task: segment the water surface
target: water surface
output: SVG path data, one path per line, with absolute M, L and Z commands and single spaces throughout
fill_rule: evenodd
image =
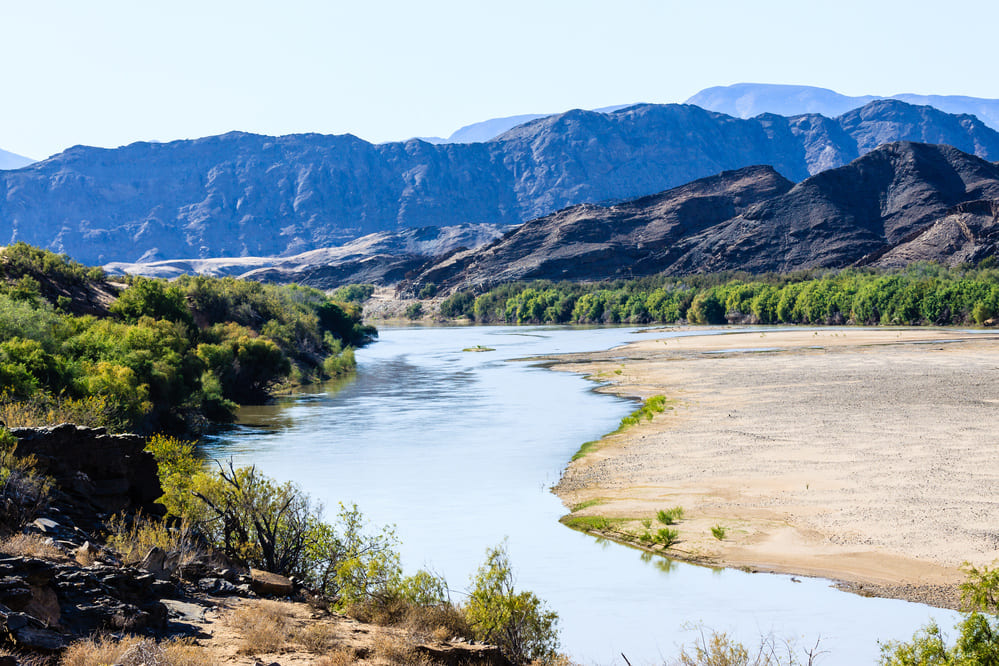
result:
M 878 653 L 877 640 L 906 639 L 932 617 L 949 629 L 955 614 L 905 602 L 864 598 L 838 591 L 823 580 L 712 569 L 673 562 L 569 530 L 556 521 L 567 511 L 549 490 L 578 446 L 615 428 L 620 418 L 635 408 L 634 402 L 593 392 L 594 382 L 513 359 L 533 355 L 606 349 L 633 340 L 666 335 L 625 328 L 581 329 L 550 327 L 383 328 L 379 341 L 357 352 L 359 371 L 354 379 L 240 413 L 240 426 L 207 442 L 209 455 L 255 465 L 279 480 L 293 480 L 334 512 L 338 501 L 356 502 L 374 524 L 395 524 L 407 573 L 425 565 L 445 575 L 459 597 L 488 549 L 506 538 L 520 587 L 533 590 L 560 614 L 564 650 L 582 664 L 623 664 L 622 651 L 633 665 L 662 663 L 695 638 L 695 625 L 726 632 L 752 645 L 765 633 L 811 645 L 818 639 L 826 653 L 819 664 L 873 664 Z M 491 352 L 461 352 L 475 344 L 496 349 Z

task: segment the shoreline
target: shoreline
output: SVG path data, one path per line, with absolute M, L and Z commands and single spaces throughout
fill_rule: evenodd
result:
M 717 334 L 718 329 L 684 330 L 684 336 L 642 341 L 605 351 L 540 357 L 554 370 L 581 373 L 603 383 L 596 390 L 634 399 L 665 394 L 669 407 L 653 419 L 603 437 L 580 458 L 569 463 L 554 491 L 571 512 L 563 521 L 577 529 L 680 560 L 708 566 L 826 578 L 857 594 L 915 601 L 943 608 L 958 608 L 962 564 L 991 565 L 999 556 L 999 532 L 990 532 L 999 517 L 999 474 L 992 473 L 989 425 L 999 413 L 999 341 L 997 334 L 933 328 L 780 328 Z M 686 518 L 675 527 L 681 540 L 669 549 L 637 543 L 652 518 L 652 533 L 663 526 L 653 520 L 657 510 L 682 505 Z M 712 526 L 724 526 L 727 535 L 720 540 L 711 536 Z

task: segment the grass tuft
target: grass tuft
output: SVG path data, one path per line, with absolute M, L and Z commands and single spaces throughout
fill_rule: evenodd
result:
M 725 527 L 721 525 L 716 525 L 711 528 L 711 532 L 714 538 L 718 540 L 725 540 L 727 531 Z
M 573 529 L 584 531 L 602 531 L 608 529 L 611 525 L 611 521 L 602 516 L 570 516 L 562 517 L 561 522 L 565 525 Z
M 684 511 L 682 507 L 677 506 L 666 510 L 661 510 L 657 512 L 656 517 L 657 520 L 664 525 L 674 525 L 684 518 Z

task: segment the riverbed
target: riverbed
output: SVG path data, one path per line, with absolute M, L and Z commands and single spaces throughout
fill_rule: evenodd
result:
M 878 640 L 905 639 L 933 617 L 944 627 L 952 626 L 955 614 L 903 601 L 866 598 L 839 591 L 824 580 L 713 569 L 674 562 L 570 530 L 557 522 L 566 510 L 550 491 L 579 445 L 614 429 L 635 403 L 593 391 L 594 384 L 578 375 L 557 372 L 517 359 L 536 355 L 601 350 L 636 340 L 662 338 L 670 333 L 637 331 L 631 328 L 489 327 L 425 328 L 383 328 L 378 342 L 358 351 L 358 373 L 354 378 L 280 400 L 274 405 L 243 409 L 238 427 L 205 443 L 209 455 L 259 467 L 277 480 L 293 480 L 334 513 L 338 502 L 356 502 L 373 524 L 395 524 L 406 571 L 426 566 L 446 575 L 457 601 L 488 548 L 506 539 L 520 587 L 533 590 L 560 614 L 564 650 L 582 664 L 622 664 L 661 663 L 697 637 L 697 626 L 727 632 L 750 645 L 767 633 L 809 647 L 820 640 L 823 664 L 873 663 L 878 653 Z M 478 345 L 495 351 L 463 352 Z

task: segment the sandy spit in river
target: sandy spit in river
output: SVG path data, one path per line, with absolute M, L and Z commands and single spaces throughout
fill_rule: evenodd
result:
M 992 564 L 999 553 L 999 335 L 942 329 L 821 329 L 758 330 L 712 336 L 716 331 L 686 331 L 690 336 L 635 343 L 606 352 L 559 356 L 556 369 L 582 373 L 609 384 L 600 390 L 638 397 L 665 394 L 672 407 L 655 419 L 605 438 L 596 449 L 570 465 L 555 490 L 569 508 L 589 503 L 576 513 L 616 518 L 610 537 L 644 532 L 640 519 L 653 517 L 657 510 L 682 505 L 686 518 L 677 526 L 681 540 L 669 553 L 684 559 L 719 565 L 833 578 L 861 592 L 955 606 L 961 563 Z M 711 526 L 725 527 L 724 540 L 712 537 Z

